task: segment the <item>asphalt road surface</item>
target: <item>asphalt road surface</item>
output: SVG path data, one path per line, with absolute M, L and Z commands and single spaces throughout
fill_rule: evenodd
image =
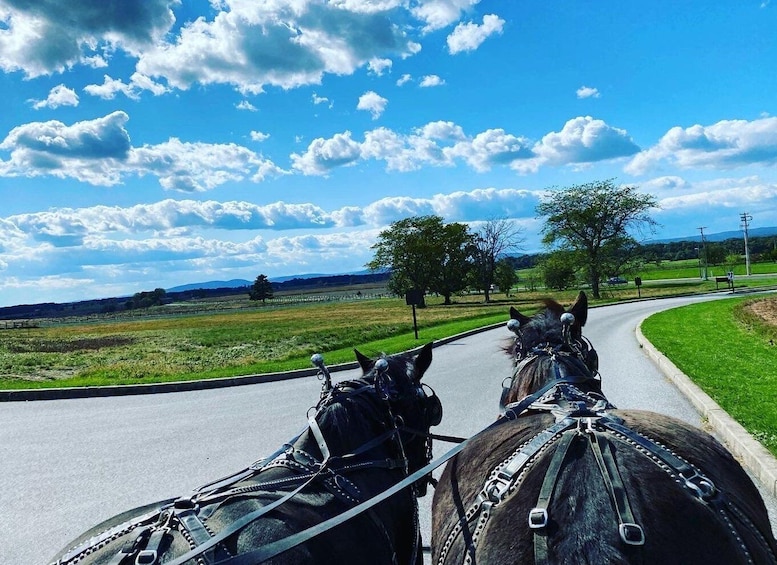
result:
M 187 494 L 193 488 L 242 468 L 272 451 L 299 432 L 306 422 L 306 411 L 317 401 L 321 384 L 315 377 L 213 390 L 124 397 L 0 403 L 0 565 L 44 565 L 63 546 L 96 523 L 138 505 Z M 591 310 L 585 332 L 599 352 L 604 392 L 618 408 L 640 408 L 671 414 L 701 427 L 699 415 L 640 350 L 634 335 L 634 327 L 649 313 L 706 298 L 681 298 L 615 305 Z M 499 350 L 510 332 L 499 328 L 464 338 L 434 349 L 434 360 L 424 380 L 440 395 L 446 413 L 437 432 L 468 437 L 492 422 L 497 414 L 501 382 L 510 372 L 509 359 Z M 421 501 L 421 519 L 425 544 L 429 542 L 431 494 Z M 442 455 L 451 446 L 437 443 L 434 455 Z M 334 381 L 354 376 L 355 372 L 334 373 Z

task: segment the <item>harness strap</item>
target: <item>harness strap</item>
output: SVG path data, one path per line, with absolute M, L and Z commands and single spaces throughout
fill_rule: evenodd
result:
M 589 442 L 618 517 L 619 527 L 619 534 L 623 542 L 632 546 L 644 546 L 645 538 L 643 528 L 636 523 L 624 484 L 616 463 L 613 452 L 613 448 L 607 437 L 601 433 L 592 430 L 589 434 Z
M 166 541 L 169 536 L 168 529 L 158 529 L 153 532 L 149 538 L 144 549 L 141 550 L 138 554 L 135 561 L 135 565 L 157 565 L 162 546 Z
M 315 417 L 311 417 L 308 422 L 309 427 L 316 441 L 322 456 L 324 462 L 328 460 L 330 456 L 330 452 L 328 446 Z
M 591 377 L 578 375 L 571 375 L 563 378 L 551 381 L 535 392 L 516 402 L 510 403 L 501 407 L 503 417 L 510 419 L 515 419 L 521 414 L 532 404 L 542 397 L 551 389 L 560 384 L 580 384 L 591 380 Z
M 139 549 L 148 539 L 152 529 L 148 527 L 142 530 L 136 537 L 134 540 L 125 542 L 120 549 L 106 565 L 123 565 L 127 559 L 131 559 Z
M 172 561 L 168 565 L 181 565 L 189 560 L 202 555 L 209 550 L 225 540 L 230 536 L 236 533 L 255 520 L 280 506 L 295 496 L 311 483 L 320 473 L 315 473 L 308 480 L 300 484 L 297 488 L 269 504 L 262 507 L 236 520 L 217 534 L 183 555 Z
M 559 441 L 544 478 L 535 508 L 530 510 L 528 518 L 529 526 L 534 532 L 534 543 L 535 565 L 542 565 L 548 562 L 547 528 L 548 518 L 548 508 L 569 448 L 578 435 L 568 432 L 563 434 Z
M 453 448 L 446 454 L 434 461 L 429 463 L 386 490 L 338 515 L 316 525 L 266 545 L 253 551 L 232 557 L 227 563 L 231 565 L 256 565 L 279 555 L 325 532 L 362 513 L 407 487 L 446 462 L 457 454 L 469 444 L 468 439 Z M 181 565 L 177 560 L 167 565 Z M 495 424 L 491 424 L 488 429 Z

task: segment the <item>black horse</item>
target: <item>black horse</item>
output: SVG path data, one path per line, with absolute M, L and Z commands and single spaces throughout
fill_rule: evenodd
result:
M 100 524 L 71 544 L 53 560 L 58 565 L 100 565 L 213 564 L 250 565 L 266 562 L 278 564 L 327 563 L 422 564 L 417 499 L 425 490 L 429 477 L 415 482 L 334 528 L 319 532 L 315 528 L 398 484 L 415 471 L 425 466 L 431 458 L 429 427 L 440 423 L 443 411 L 437 396 L 420 382 L 432 359 L 431 343 L 415 353 L 370 359 L 355 351 L 364 376 L 332 385 L 327 369 L 318 358 L 322 375 L 326 377 L 320 401 L 309 416 L 307 428 L 272 455 L 237 473 L 196 490 L 192 495 L 132 510 Z M 312 535 L 300 543 L 299 536 L 308 532 Z
M 511 328 L 517 334 L 509 350 L 515 361 L 513 377 L 504 384 L 502 416 L 494 424 L 469 440 L 469 445 L 448 463 L 433 497 L 432 564 L 657 564 L 664 565 L 727 564 L 775 564 L 777 548 L 765 506 L 757 488 L 735 459 L 713 437 L 677 419 L 646 411 L 614 409 L 602 393 L 596 352 L 581 333 L 587 317 L 587 298 L 583 292 L 569 311 L 550 299 L 545 308 L 530 318 L 511 308 Z

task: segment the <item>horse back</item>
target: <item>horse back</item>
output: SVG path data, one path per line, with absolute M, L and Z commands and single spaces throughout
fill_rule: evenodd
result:
M 609 411 L 631 430 L 661 445 L 695 467 L 709 478 L 738 511 L 738 516 L 725 515 L 688 493 L 657 459 L 623 438 L 608 437 L 636 523 L 643 528 L 645 540 L 642 546 L 625 545 L 619 535 L 617 513 L 591 448 L 583 440 L 572 443 L 559 472 L 548 508 L 548 523 L 540 535 L 546 536 L 550 564 L 609 563 L 653 563 L 689 565 L 707 563 L 747 563 L 739 544 L 745 544 L 755 563 L 775 563 L 776 546 L 766 509 L 755 485 L 739 464 L 719 442 L 699 429 L 673 418 L 648 411 Z M 534 564 L 535 531 L 529 528 L 528 515 L 535 506 L 558 442 L 550 443 L 526 465 L 514 491 L 490 510 L 487 518 L 473 510 L 490 474 L 527 442 L 556 421 L 549 414 L 528 414 L 482 432 L 446 467 L 436 488 L 433 506 L 433 563 L 464 563 L 474 544 L 477 564 Z M 451 535 L 458 528 L 461 534 Z

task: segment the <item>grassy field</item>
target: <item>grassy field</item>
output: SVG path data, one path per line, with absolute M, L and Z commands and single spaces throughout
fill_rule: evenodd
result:
M 648 339 L 750 433 L 777 456 L 777 408 L 774 401 L 777 390 L 777 328 L 764 323 L 749 311 L 748 306 L 754 299 L 733 298 L 674 309 L 651 316 L 642 325 L 643 332 Z
M 159 382 L 264 373 L 310 367 L 309 356 L 315 352 L 324 353 L 328 364 L 353 361 L 353 346 L 368 355 L 397 352 L 478 327 L 506 321 L 510 304 L 531 312 L 541 298 L 550 295 L 567 304 L 572 302 L 579 289 L 550 293 L 542 289 L 529 292 L 519 284 L 509 298 L 502 293 L 492 293 L 492 302 L 484 305 L 482 294 L 456 296 L 454 305 L 444 306 L 440 297 L 427 297 L 428 308 L 417 310 L 419 340 L 414 337 L 411 308 L 402 299 L 388 298 L 383 287 L 359 288 L 334 288 L 293 295 L 281 295 L 262 306 L 241 296 L 169 304 L 165 306 L 86 317 L 34 320 L 41 327 L 0 330 L 0 389 L 81 386 Z M 667 280 L 670 273 L 681 272 L 687 265 L 663 264 L 663 275 L 646 281 L 639 290 L 632 284 L 602 287 L 602 300 L 591 301 L 592 305 L 632 299 L 714 291 L 715 281 L 689 280 Z M 777 283 L 777 278 L 761 280 L 737 279 L 738 287 Z
M 485 306 L 481 296 L 443 307 L 440 299 L 429 298 L 429 307 L 417 310 L 419 340 L 415 340 L 411 309 L 400 299 L 376 299 L 345 302 L 314 302 L 300 306 L 259 306 L 244 299 L 252 307 L 240 308 L 224 305 L 225 311 L 198 315 L 168 314 L 165 308 L 152 309 L 141 319 L 124 318 L 114 315 L 103 319 L 73 320 L 58 323 L 51 320 L 39 328 L 0 331 L 0 388 L 11 389 L 56 386 L 91 386 L 206 378 L 270 372 L 310 366 L 309 357 L 314 352 L 324 352 L 328 363 L 354 361 L 353 346 L 370 355 L 380 352 L 396 352 L 470 329 L 508 320 L 508 303 L 499 300 Z

